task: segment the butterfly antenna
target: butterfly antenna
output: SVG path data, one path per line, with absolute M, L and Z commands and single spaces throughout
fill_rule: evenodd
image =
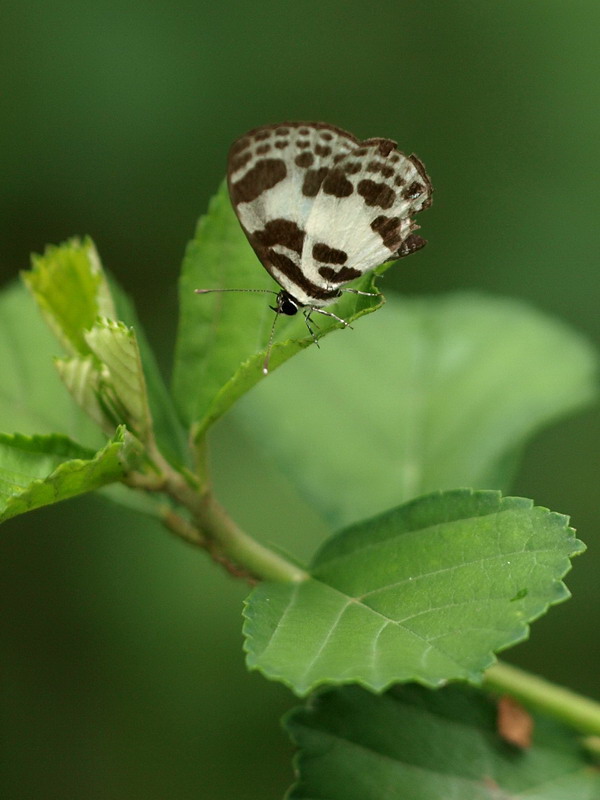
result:
M 265 358 L 263 364 L 262 371 L 264 375 L 267 375 L 269 371 L 269 364 L 272 347 L 273 343 L 275 327 L 279 315 L 277 312 L 274 317 L 269 337 Z
M 212 293 L 217 292 L 244 292 L 265 293 L 269 293 L 277 295 L 279 293 L 272 290 L 251 288 L 253 289 L 233 288 L 223 288 L 221 289 L 194 289 L 195 293 L 202 294 Z

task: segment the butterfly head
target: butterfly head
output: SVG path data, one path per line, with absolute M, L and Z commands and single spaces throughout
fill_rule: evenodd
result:
M 300 305 L 286 290 L 282 290 L 277 294 L 276 301 L 276 305 L 269 307 L 278 314 L 282 314 L 290 316 L 297 314 Z

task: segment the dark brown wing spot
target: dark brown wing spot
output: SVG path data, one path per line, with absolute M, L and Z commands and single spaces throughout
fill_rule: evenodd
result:
M 355 174 L 361 171 L 362 167 L 361 163 L 357 161 L 350 161 L 342 166 L 343 171 L 347 174 Z
M 357 188 L 359 193 L 364 199 L 366 204 L 370 206 L 378 206 L 384 209 L 390 208 L 393 204 L 396 197 L 396 192 L 384 183 L 379 183 L 366 179 L 359 182 Z
M 275 142 L 275 147 L 279 149 L 283 149 L 287 147 L 289 143 L 289 140 L 280 140 Z
M 310 147 L 310 142 L 305 140 L 301 140 L 297 142 L 296 146 L 300 149 L 304 149 Z
M 235 142 L 232 146 L 230 150 L 230 156 L 232 157 L 240 153 L 249 147 L 252 141 L 248 138 L 244 137 Z
M 281 218 L 267 222 L 263 230 L 257 231 L 252 235 L 252 239 L 259 243 L 263 247 L 271 247 L 275 245 L 281 245 L 300 254 L 302 250 L 305 234 L 304 232 L 295 222 Z
M 326 131 L 322 131 L 320 134 L 320 137 L 325 140 L 328 141 L 332 140 L 333 136 L 330 132 Z
M 353 185 L 345 176 L 341 169 L 332 169 L 328 174 L 323 182 L 323 191 L 327 194 L 332 195 L 339 198 L 351 195 L 354 189 Z
M 276 136 L 287 136 L 289 133 L 289 128 L 284 127 L 280 127 L 276 129 Z
M 271 145 L 268 143 L 267 143 L 259 145 L 256 149 L 256 154 L 259 155 L 263 155 L 267 153 L 271 149 Z
M 423 210 L 427 208 L 431 205 L 432 201 L 431 195 L 432 189 L 431 181 L 427 173 L 423 163 L 416 155 L 412 154 L 409 159 L 417 169 L 424 183 L 424 189 L 428 194 L 428 196 L 423 204 L 422 209 Z
M 341 294 L 338 290 L 324 289 L 321 287 L 317 286 L 307 279 L 299 267 L 287 256 L 270 249 L 266 254 L 264 265 L 270 273 L 269 266 L 274 266 L 290 280 L 314 299 L 324 300 L 336 298 Z
M 367 166 L 366 170 L 370 172 L 380 172 L 383 176 L 387 178 L 391 178 L 394 174 L 394 170 L 383 162 L 381 161 L 371 161 Z
M 372 138 L 361 142 L 362 146 L 376 147 L 380 156 L 387 157 L 396 146 L 396 141 L 380 138 Z
M 400 232 L 400 225 L 401 221 L 399 217 L 389 217 L 382 215 L 375 218 L 371 223 L 371 229 L 381 236 L 384 246 L 393 251 L 400 246 L 402 239 Z
M 402 197 L 407 200 L 417 199 L 423 192 L 425 187 L 417 181 L 413 181 L 411 184 L 402 191 Z
M 256 141 L 262 141 L 268 138 L 270 138 L 271 134 L 271 130 L 263 130 L 258 132 L 257 132 L 254 137 Z
M 364 156 L 368 153 L 368 149 L 363 147 L 364 148 L 360 148 L 353 151 L 353 155 L 360 157 Z
M 313 246 L 312 253 L 314 259 L 322 263 L 329 264 L 344 264 L 347 260 L 348 256 L 346 252 L 333 248 L 324 243 L 318 243 Z
M 329 281 L 337 274 L 334 269 L 330 267 L 322 267 L 318 270 L 320 275 Z
M 255 199 L 263 192 L 271 188 L 284 179 L 287 173 L 285 162 L 280 159 L 261 159 L 238 181 L 230 184 L 230 191 L 233 203 L 249 202 Z
M 230 164 L 230 168 L 232 172 L 236 172 L 252 159 L 252 153 L 248 151 L 243 153 L 237 157 L 231 159 Z
M 332 283 L 344 283 L 354 279 L 362 275 L 361 271 L 354 269 L 355 268 L 343 267 L 338 271 L 336 271 L 330 267 L 319 267 L 319 272 L 324 278 Z
M 416 234 L 410 234 L 401 245 L 397 253 L 398 259 L 409 255 L 425 246 L 428 241 Z
M 296 165 L 302 168 L 306 168 L 311 166 L 314 162 L 314 156 L 309 152 L 304 152 L 296 157 L 295 162 Z
M 299 136 L 300 135 L 306 136 L 310 135 L 310 131 L 309 129 L 305 127 L 302 127 L 298 129 Z
M 395 186 L 401 186 L 405 184 L 405 179 L 399 175 L 394 179 Z
M 315 154 L 319 156 L 327 156 L 331 154 L 331 147 L 317 144 L 315 147 Z
M 378 143 L 378 148 L 379 152 L 382 156 L 387 157 L 396 146 L 396 141 L 383 139 Z
M 307 197 L 315 197 L 319 191 L 322 184 L 329 171 L 327 167 L 322 167 L 317 170 L 311 169 L 307 170 L 302 188 L 303 195 Z

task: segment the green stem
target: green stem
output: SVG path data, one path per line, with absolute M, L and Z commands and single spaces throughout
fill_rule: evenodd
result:
M 600 735 L 600 703 L 585 697 L 503 662 L 499 662 L 486 671 L 483 685 L 487 688 L 507 693 L 526 704 L 550 714 L 584 733 Z
M 258 542 L 238 527 L 216 500 L 209 487 L 208 474 L 204 474 L 202 480 L 190 474 L 183 475 L 172 468 L 157 449 L 153 448 L 150 453 L 152 461 L 160 473 L 154 490 L 163 491 L 192 514 L 195 526 L 191 526 L 175 514 L 163 515 L 163 520 L 169 529 L 183 538 L 206 549 L 232 573 L 236 574 L 236 567 L 242 568 L 240 575 L 245 573 L 257 579 L 284 582 L 299 582 L 307 579 L 307 573 L 286 559 Z M 151 487 L 143 484 L 144 476 L 136 476 L 136 480 L 129 484 L 143 488 Z
M 275 552 L 264 546 L 244 532 L 229 516 L 212 495 L 208 494 L 203 499 L 202 506 L 194 511 L 202 530 L 218 545 L 221 552 L 237 564 L 245 568 L 258 579 L 282 582 L 299 582 L 307 579 L 309 574 Z

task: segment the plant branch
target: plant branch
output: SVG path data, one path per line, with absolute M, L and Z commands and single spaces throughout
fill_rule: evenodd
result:
M 207 547 L 207 542 L 199 530 L 187 520 L 171 508 L 165 507 L 161 512 L 161 519 L 163 523 L 170 531 L 191 544 L 205 548 Z
M 184 475 L 174 469 L 156 448 L 149 447 L 149 456 L 157 472 L 155 476 L 132 472 L 127 481 L 128 485 L 140 489 L 164 492 L 192 515 L 193 523 L 189 522 L 175 511 L 167 509 L 160 515 L 167 528 L 185 540 L 207 550 L 213 558 L 235 576 L 253 580 L 270 580 L 282 582 L 300 582 L 308 577 L 306 572 L 278 554 L 261 544 L 243 531 L 219 504 L 209 488 L 208 475 L 204 473 L 203 480 L 188 472 Z
M 223 553 L 237 564 L 244 567 L 254 576 L 260 580 L 268 580 L 280 582 L 298 582 L 308 579 L 308 574 L 303 570 L 248 535 L 233 521 L 211 493 L 207 493 L 203 499 L 202 506 L 195 515 L 204 531 L 208 531 L 211 538 Z
M 528 705 L 550 714 L 583 733 L 600 735 L 600 703 L 538 677 L 504 662 L 499 662 L 486 671 L 483 686 L 496 691 L 505 692 Z

